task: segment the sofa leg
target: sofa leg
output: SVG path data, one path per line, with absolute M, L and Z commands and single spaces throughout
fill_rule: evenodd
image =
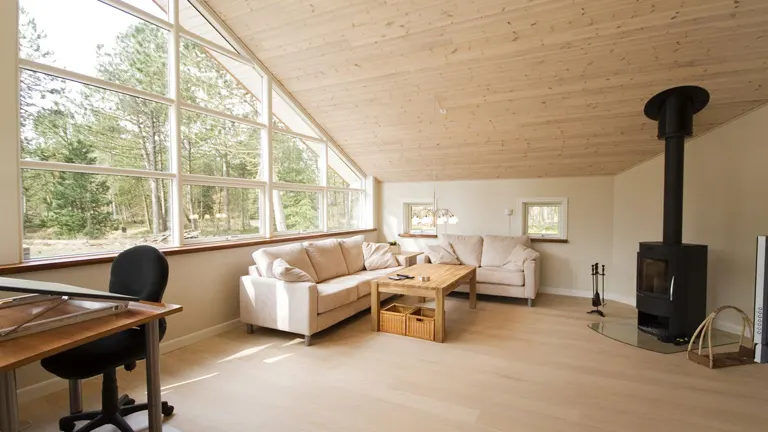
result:
M 533 307 L 533 299 L 529 298 L 528 301 L 528 305 L 529 307 Z
M 253 334 L 254 332 L 254 325 L 252 324 L 246 324 L 246 330 L 247 334 Z
M 311 346 L 311 335 L 305 335 L 304 342 L 305 342 L 305 346 Z

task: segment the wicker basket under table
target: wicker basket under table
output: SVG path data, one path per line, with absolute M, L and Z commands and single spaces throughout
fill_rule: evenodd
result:
M 435 309 L 423 307 L 419 307 L 407 315 L 407 325 L 406 332 L 407 336 L 433 341 L 435 340 Z
M 416 310 L 416 307 L 393 303 L 380 311 L 380 331 L 401 335 L 406 335 L 407 321 L 406 317 L 410 313 Z

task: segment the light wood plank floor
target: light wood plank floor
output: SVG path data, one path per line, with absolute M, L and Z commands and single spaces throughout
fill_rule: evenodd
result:
M 287 333 L 261 329 L 249 336 L 242 328 L 164 355 L 161 362 L 166 399 L 176 406 L 176 415 L 167 423 L 183 432 L 254 431 L 507 431 L 768 431 L 768 367 L 756 365 L 712 371 L 686 360 L 685 354 L 663 355 L 634 348 L 598 335 L 585 325 L 597 318 L 587 314 L 589 300 L 543 294 L 531 309 L 522 300 L 501 302 L 479 300 L 477 310 L 469 311 L 466 298 L 447 299 L 447 343 L 440 344 L 369 331 L 369 317 L 363 313 L 317 336 L 312 348 Z M 23 405 L 20 418 L 34 422 L 28 431 L 57 431 L 56 419 L 68 410 L 65 390 Z M 142 366 L 132 373 L 119 373 L 120 384 L 138 400 L 144 400 L 144 375 Z M 99 407 L 99 380 L 85 382 L 86 409 Z M 608 307 L 609 318 L 632 316 L 633 308 L 612 302 Z

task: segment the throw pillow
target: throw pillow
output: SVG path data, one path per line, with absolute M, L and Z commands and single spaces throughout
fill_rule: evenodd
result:
M 364 242 L 363 246 L 364 262 L 366 270 L 372 270 L 396 267 L 398 266 L 397 260 L 389 250 L 389 244 L 385 243 L 374 243 Z
M 363 235 L 353 237 L 339 240 L 339 244 L 341 248 L 347 267 L 349 274 L 354 274 L 365 269 L 363 249 L 362 247 L 366 237 Z
M 291 266 L 284 260 L 278 257 L 273 264 L 272 271 L 276 279 L 288 282 L 309 282 L 313 283 L 315 282 L 307 273 L 300 269 Z
M 444 245 L 429 245 L 427 254 L 429 258 L 431 263 L 436 264 L 440 264 L 459 265 L 460 262 L 455 254 L 454 254 L 450 245 L 442 246 Z
M 513 251 L 502 266 L 503 268 L 520 271 L 524 269 L 525 262 L 538 259 L 540 254 L 534 250 L 523 245 L 518 245 Z
M 348 275 L 348 269 L 340 246 L 337 239 L 329 239 L 313 242 L 305 242 L 304 247 L 315 271 L 317 276 L 316 281 L 321 282 L 340 276 Z
M 273 262 L 280 257 L 290 265 L 300 269 L 308 274 L 313 280 L 317 280 L 317 276 L 312 264 L 302 244 L 289 244 L 287 245 L 279 246 L 260 249 L 253 253 L 253 257 L 258 267 L 259 272 L 263 277 L 274 278 L 272 271 Z

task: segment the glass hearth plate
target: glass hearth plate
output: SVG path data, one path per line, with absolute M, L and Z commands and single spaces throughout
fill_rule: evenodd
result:
M 588 327 L 600 334 L 620 342 L 633 346 L 655 352 L 666 354 L 678 353 L 687 351 L 688 344 L 680 345 L 662 342 L 653 336 L 649 335 L 638 330 L 636 320 L 627 320 L 623 321 L 610 321 L 590 323 Z M 712 336 L 712 344 L 714 347 L 739 343 L 739 336 L 735 334 L 716 329 L 713 329 Z M 707 348 L 706 338 L 702 347 Z M 694 348 L 698 348 L 698 341 L 694 344 Z

